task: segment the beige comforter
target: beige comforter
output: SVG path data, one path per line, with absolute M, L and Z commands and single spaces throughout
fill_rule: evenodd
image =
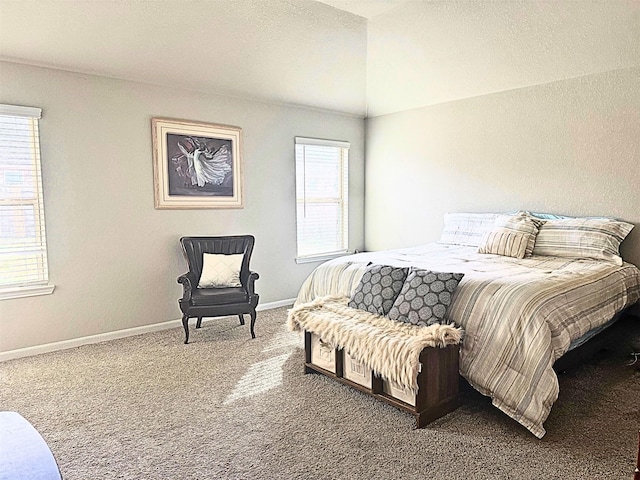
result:
M 464 328 L 465 334 L 460 356 L 460 373 L 480 392 L 491 397 L 494 405 L 527 428 L 540 439 L 546 433 L 543 425 L 558 394 L 558 380 L 552 368 L 553 362 L 567 351 L 572 341 L 608 321 L 618 312 L 640 299 L 640 270 L 627 262 L 620 266 L 604 262 L 535 256 L 527 259 L 521 259 L 476 253 L 475 247 L 430 244 L 415 248 L 358 254 L 338 258 L 320 265 L 302 285 L 296 304 L 306 303 L 324 295 L 351 295 L 369 263 L 399 266 L 411 266 L 439 271 L 465 273 L 454 295 L 448 314 L 449 319 Z

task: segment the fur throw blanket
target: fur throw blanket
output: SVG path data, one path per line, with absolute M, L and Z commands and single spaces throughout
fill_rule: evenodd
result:
M 463 330 L 453 325 L 434 324 L 429 326 L 417 326 L 393 320 L 361 310 L 348 307 L 348 297 L 327 296 L 319 298 L 309 303 L 297 305 L 288 312 L 288 328 L 292 331 L 308 331 L 314 333 L 331 346 L 343 349 L 357 361 L 366 365 L 378 375 L 411 390 L 415 393 L 418 389 L 417 378 L 420 368 L 419 356 L 424 347 L 444 347 L 461 343 Z

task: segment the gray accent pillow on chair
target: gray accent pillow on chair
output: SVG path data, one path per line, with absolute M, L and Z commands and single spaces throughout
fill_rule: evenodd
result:
M 388 313 L 401 290 L 407 277 L 408 272 L 408 268 L 403 268 L 381 265 L 373 265 L 368 267 L 352 295 L 348 304 L 349 307 L 363 310 L 383 316 Z
M 458 273 L 435 272 L 429 270 L 411 269 L 400 292 L 388 314 L 389 319 L 417 325 L 429 325 L 437 323 L 445 323 L 445 316 L 453 294 L 464 274 Z

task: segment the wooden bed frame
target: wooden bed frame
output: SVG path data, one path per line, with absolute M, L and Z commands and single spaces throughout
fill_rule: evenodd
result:
M 634 480 L 640 480 L 640 430 L 638 433 L 638 451 L 637 456 L 636 467 L 634 473 Z
M 622 342 L 629 340 L 628 335 L 629 330 L 634 331 L 634 327 L 640 319 L 640 304 L 634 304 L 617 313 L 612 320 L 614 320 L 609 326 L 591 338 L 581 345 L 567 352 L 561 357 L 556 360 L 553 367 L 557 374 L 565 373 L 566 371 L 573 370 L 582 365 L 585 361 L 589 361 L 598 356 L 602 351 L 613 350 Z
M 351 360 L 343 349 L 335 348 L 327 369 L 313 362 L 315 341 L 311 332 L 305 331 L 305 357 L 304 372 L 322 374 L 413 415 L 416 421 L 416 428 L 421 428 L 450 412 L 458 407 L 459 377 L 459 345 L 450 345 L 444 348 L 426 348 L 422 350 L 419 359 L 422 366 L 417 378 L 419 388 L 417 394 L 408 399 L 406 391 L 399 392 L 390 384 L 370 370 L 362 373 L 364 381 L 359 382 L 349 378 L 348 370 L 345 359 Z

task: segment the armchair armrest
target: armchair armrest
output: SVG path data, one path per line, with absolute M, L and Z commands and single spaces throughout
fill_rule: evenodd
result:
M 177 280 L 178 283 L 182 284 L 183 288 L 183 296 L 181 301 L 187 301 L 187 302 L 191 300 L 191 293 L 193 289 L 197 287 L 197 281 L 194 274 L 192 272 L 188 272 L 178 277 Z
M 259 280 L 259 274 L 256 272 L 250 271 L 249 274 L 246 287 L 248 292 L 249 296 L 255 296 L 254 283 L 258 278 Z

